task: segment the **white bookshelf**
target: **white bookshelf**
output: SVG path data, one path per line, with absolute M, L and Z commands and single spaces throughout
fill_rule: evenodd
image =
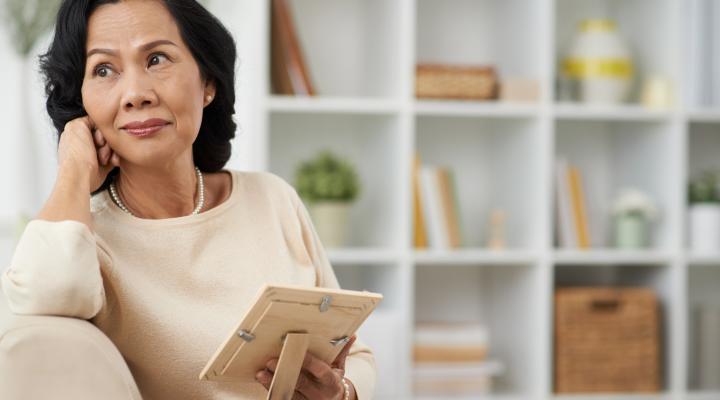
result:
M 700 109 L 683 101 L 692 61 L 683 56 L 687 45 L 687 0 L 292 0 L 295 22 L 318 96 L 310 99 L 271 95 L 269 76 L 269 0 L 245 0 L 250 11 L 237 18 L 257 24 L 254 37 L 244 39 L 254 50 L 247 60 L 252 96 L 245 99 L 253 117 L 243 134 L 253 136 L 254 168 L 271 171 L 294 183 L 294 166 L 326 147 L 355 163 L 363 183 L 362 195 L 352 210 L 349 248 L 327 250 L 343 287 L 381 291 L 386 297 L 378 313 L 369 320 L 363 337 L 376 350 L 380 372 L 376 399 L 412 398 L 411 349 L 414 322 L 429 319 L 480 321 L 490 328 L 490 355 L 507 366 L 489 399 L 717 399 L 720 394 L 692 385 L 690 307 L 695 302 L 720 302 L 720 256 L 694 255 L 685 250 L 686 184 L 689 174 L 708 166 L 720 167 L 720 109 Z M 612 394 L 560 396 L 553 393 L 552 326 L 552 293 L 556 286 L 581 284 L 639 285 L 656 289 L 662 305 L 663 387 L 657 395 Z M 555 80 L 558 62 L 581 18 L 612 17 L 632 48 L 640 74 L 660 73 L 672 79 L 676 105 L 667 111 L 648 110 L 638 104 L 639 82 L 632 89 L 632 102 L 619 107 L 585 107 L 557 97 Z M 418 62 L 494 63 L 503 78 L 514 76 L 538 79 L 542 90 L 539 103 L 432 101 L 414 99 L 414 66 Z M 450 165 L 457 178 L 465 247 L 457 251 L 414 250 L 412 243 L 411 161 L 416 150 L 424 163 Z M 555 249 L 553 167 L 556 156 L 562 154 L 582 169 L 589 198 L 593 249 L 587 252 Z M 647 250 L 621 251 L 612 248 L 612 233 L 608 211 L 615 193 L 628 184 L 644 190 L 656 199 L 663 213 L 652 229 L 652 244 Z M 485 249 L 488 212 L 497 206 L 508 213 L 507 250 L 493 251 Z

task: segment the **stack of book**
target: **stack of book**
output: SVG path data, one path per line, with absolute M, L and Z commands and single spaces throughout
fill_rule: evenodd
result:
M 473 323 L 420 323 L 416 326 L 414 346 L 413 392 L 417 395 L 469 395 L 488 394 L 492 389 L 492 377 L 502 372 L 502 364 L 487 359 L 488 347 L 488 332 L 484 325 Z
M 413 184 L 414 210 L 414 243 L 416 248 L 430 248 L 438 250 L 444 250 L 462 247 L 462 239 L 456 188 L 451 168 L 441 166 L 421 165 L 419 156 L 415 155 L 415 160 Z
M 272 0 L 271 37 L 271 80 L 274 94 L 289 95 L 316 95 L 306 66 L 293 20 L 291 10 L 287 0 Z
M 561 248 L 569 248 L 589 249 L 591 245 L 591 240 L 585 191 L 583 187 L 582 175 L 578 167 L 568 163 L 565 158 L 560 157 L 556 161 L 555 180 L 558 223 L 558 241 Z

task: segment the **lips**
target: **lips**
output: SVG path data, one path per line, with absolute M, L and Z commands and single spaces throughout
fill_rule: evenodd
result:
M 165 120 L 157 118 L 154 118 L 143 121 L 134 121 L 124 125 L 120 128 L 124 130 L 129 134 L 135 136 L 147 136 L 156 132 L 160 130 L 164 127 L 170 124 Z

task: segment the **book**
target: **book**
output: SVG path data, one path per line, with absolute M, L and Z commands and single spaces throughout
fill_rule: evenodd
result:
M 458 246 L 461 247 L 464 245 L 463 229 L 463 225 L 460 211 L 459 192 L 459 187 L 456 182 L 455 175 L 452 169 L 448 168 L 447 170 L 447 174 L 450 190 L 452 194 L 453 204 L 456 223 L 457 227 L 456 229 L 458 237 Z
M 280 94 L 294 94 L 291 81 L 286 68 L 288 61 L 286 61 L 288 56 L 287 51 L 288 46 L 287 41 L 288 36 L 287 31 L 287 26 L 282 23 L 280 13 L 281 2 L 273 0 L 271 4 L 271 81 L 273 93 Z
M 428 247 L 428 242 L 425 219 L 423 213 L 423 204 L 420 185 L 420 174 L 421 162 L 419 154 L 416 152 L 414 159 L 413 172 L 413 187 L 414 225 L 414 247 L 416 248 L 423 249 Z
M 427 223 L 428 240 L 430 248 L 438 250 L 448 249 L 449 245 L 449 240 L 447 236 L 447 232 L 444 226 L 444 221 L 442 213 L 438 184 L 437 173 L 437 167 L 433 166 L 422 166 L 420 171 L 421 177 L 421 190 L 424 218 Z
M 577 241 L 577 248 L 586 249 L 590 248 L 590 238 L 587 214 L 587 210 L 585 202 L 585 196 L 583 191 L 581 174 L 578 168 L 571 165 L 568 169 L 568 176 L 571 198 L 575 231 L 575 237 Z
M 558 242 L 559 246 L 563 248 L 575 248 L 577 245 L 575 238 L 572 212 L 570 198 L 570 192 L 569 183 L 567 179 L 567 174 L 568 164 L 565 158 L 561 157 L 556 160 L 555 175 L 556 199 L 557 228 Z
M 297 95 L 314 95 L 315 93 L 304 59 L 295 27 L 291 15 L 289 6 L 286 0 L 272 0 L 271 36 L 271 70 L 273 90 L 276 94 Z
M 450 181 L 450 177 L 449 168 L 438 168 L 437 173 L 438 185 L 444 224 L 445 233 L 448 238 L 448 243 L 450 248 L 459 248 L 461 245 L 461 241 L 459 229 L 458 214 L 456 206 L 457 199 Z

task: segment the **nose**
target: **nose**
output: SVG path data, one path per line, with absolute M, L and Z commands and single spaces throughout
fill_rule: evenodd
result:
M 122 107 L 127 111 L 134 109 L 142 109 L 146 107 L 150 107 L 156 105 L 158 101 L 157 95 L 150 80 L 142 72 L 136 73 L 127 72 L 125 77 L 126 79 L 126 85 L 122 100 Z

